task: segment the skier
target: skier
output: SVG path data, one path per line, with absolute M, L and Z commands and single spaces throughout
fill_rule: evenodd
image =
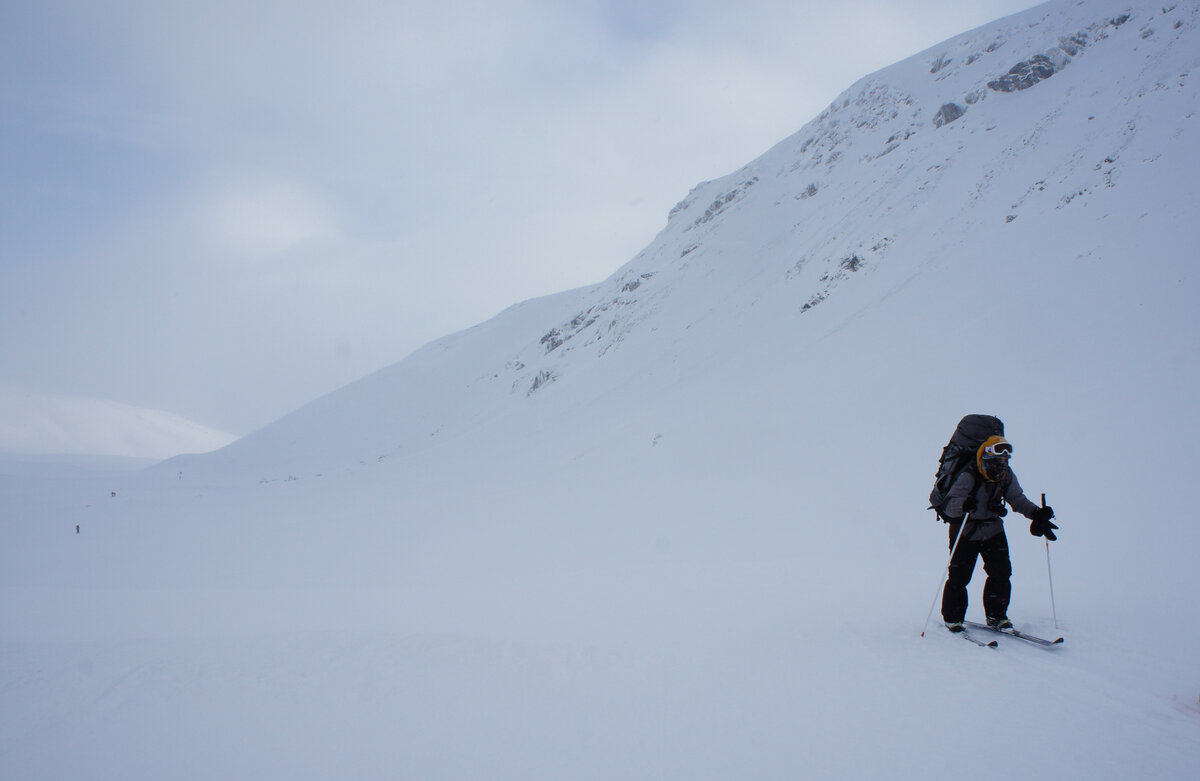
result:
M 1000 629 L 1013 628 L 1007 614 L 1011 591 L 1011 561 L 1002 519 L 1007 515 L 1006 503 L 1031 521 L 1030 534 L 1056 540 L 1053 508 L 1036 505 L 1026 497 L 1008 462 L 1014 449 L 1005 437 L 990 436 L 977 450 L 974 468 L 963 469 L 947 494 L 944 514 L 949 520 L 949 541 L 953 552 L 942 600 L 942 616 L 950 632 L 961 632 L 968 604 L 967 586 L 973 574 L 977 558 L 982 557 L 986 578 L 983 594 L 983 605 L 988 625 Z

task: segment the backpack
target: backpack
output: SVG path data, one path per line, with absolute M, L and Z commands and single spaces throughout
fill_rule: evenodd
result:
M 988 437 L 996 435 L 1003 436 L 1004 432 L 1003 422 L 995 416 L 976 414 L 970 414 L 962 418 L 940 458 L 934 485 L 930 495 L 930 505 L 928 509 L 935 509 L 938 518 L 944 521 L 949 520 L 942 512 L 948 493 L 961 472 L 965 469 L 975 469 L 975 456 L 978 449 Z

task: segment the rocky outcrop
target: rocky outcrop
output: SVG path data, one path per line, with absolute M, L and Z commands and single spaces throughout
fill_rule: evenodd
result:
M 1037 54 L 1012 66 L 1006 74 L 997 79 L 988 82 L 987 86 L 992 90 L 999 92 L 1013 92 L 1027 89 L 1056 74 L 1094 42 L 1107 37 L 1108 31 L 1120 27 L 1130 20 L 1130 14 L 1124 14 L 1091 26 L 1087 29 L 1060 40 L 1057 46 L 1045 52 Z

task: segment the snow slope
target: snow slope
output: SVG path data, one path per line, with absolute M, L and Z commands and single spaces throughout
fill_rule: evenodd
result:
M 1197 335 L 1191 227 L 1197 219 L 1196 65 L 1200 64 L 1200 5 L 1094 2 L 1054 2 L 955 38 L 854 84 L 821 116 L 741 170 L 693 189 L 647 249 L 599 285 L 525 303 L 310 405 L 212 455 L 175 459 L 142 474 L 1 476 L 0 776 L 16 778 L 953 778 L 1193 778 L 1200 753 L 1196 525 L 1188 522 Z M 1058 621 L 1067 644 L 1050 652 L 1003 639 L 999 650 L 980 650 L 939 631 L 919 636 L 946 557 L 945 528 L 923 509 L 939 450 L 965 412 L 1000 414 L 1016 447 L 1013 465 L 1031 496 L 1046 492 L 1063 528 L 1051 551 Z M 1013 518 L 1014 620 L 1037 633 L 1053 633 L 1045 546 Z
M 34 456 L 57 455 L 108 456 L 136 459 L 161 460 L 179 453 L 205 453 L 222 447 L 235 440 L 233 436 L 164 411 L 133 406 L 101 399 L 37 395 L 0 389 L 0 453 Z

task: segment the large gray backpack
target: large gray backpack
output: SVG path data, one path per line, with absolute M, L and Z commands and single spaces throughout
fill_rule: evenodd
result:
M 975 457 L 979 447 L 991 436 L 1004 436 L 1004 423 L 994 415 L 970 414 L 962 418 L 948 444 L 943 450 L 930 499 L 929 509 L 936 510 L 938 518 L 944 521 L 949 520 L 942 512 L 948 493 L 961 472 L 967 469 L 976 470 Z

